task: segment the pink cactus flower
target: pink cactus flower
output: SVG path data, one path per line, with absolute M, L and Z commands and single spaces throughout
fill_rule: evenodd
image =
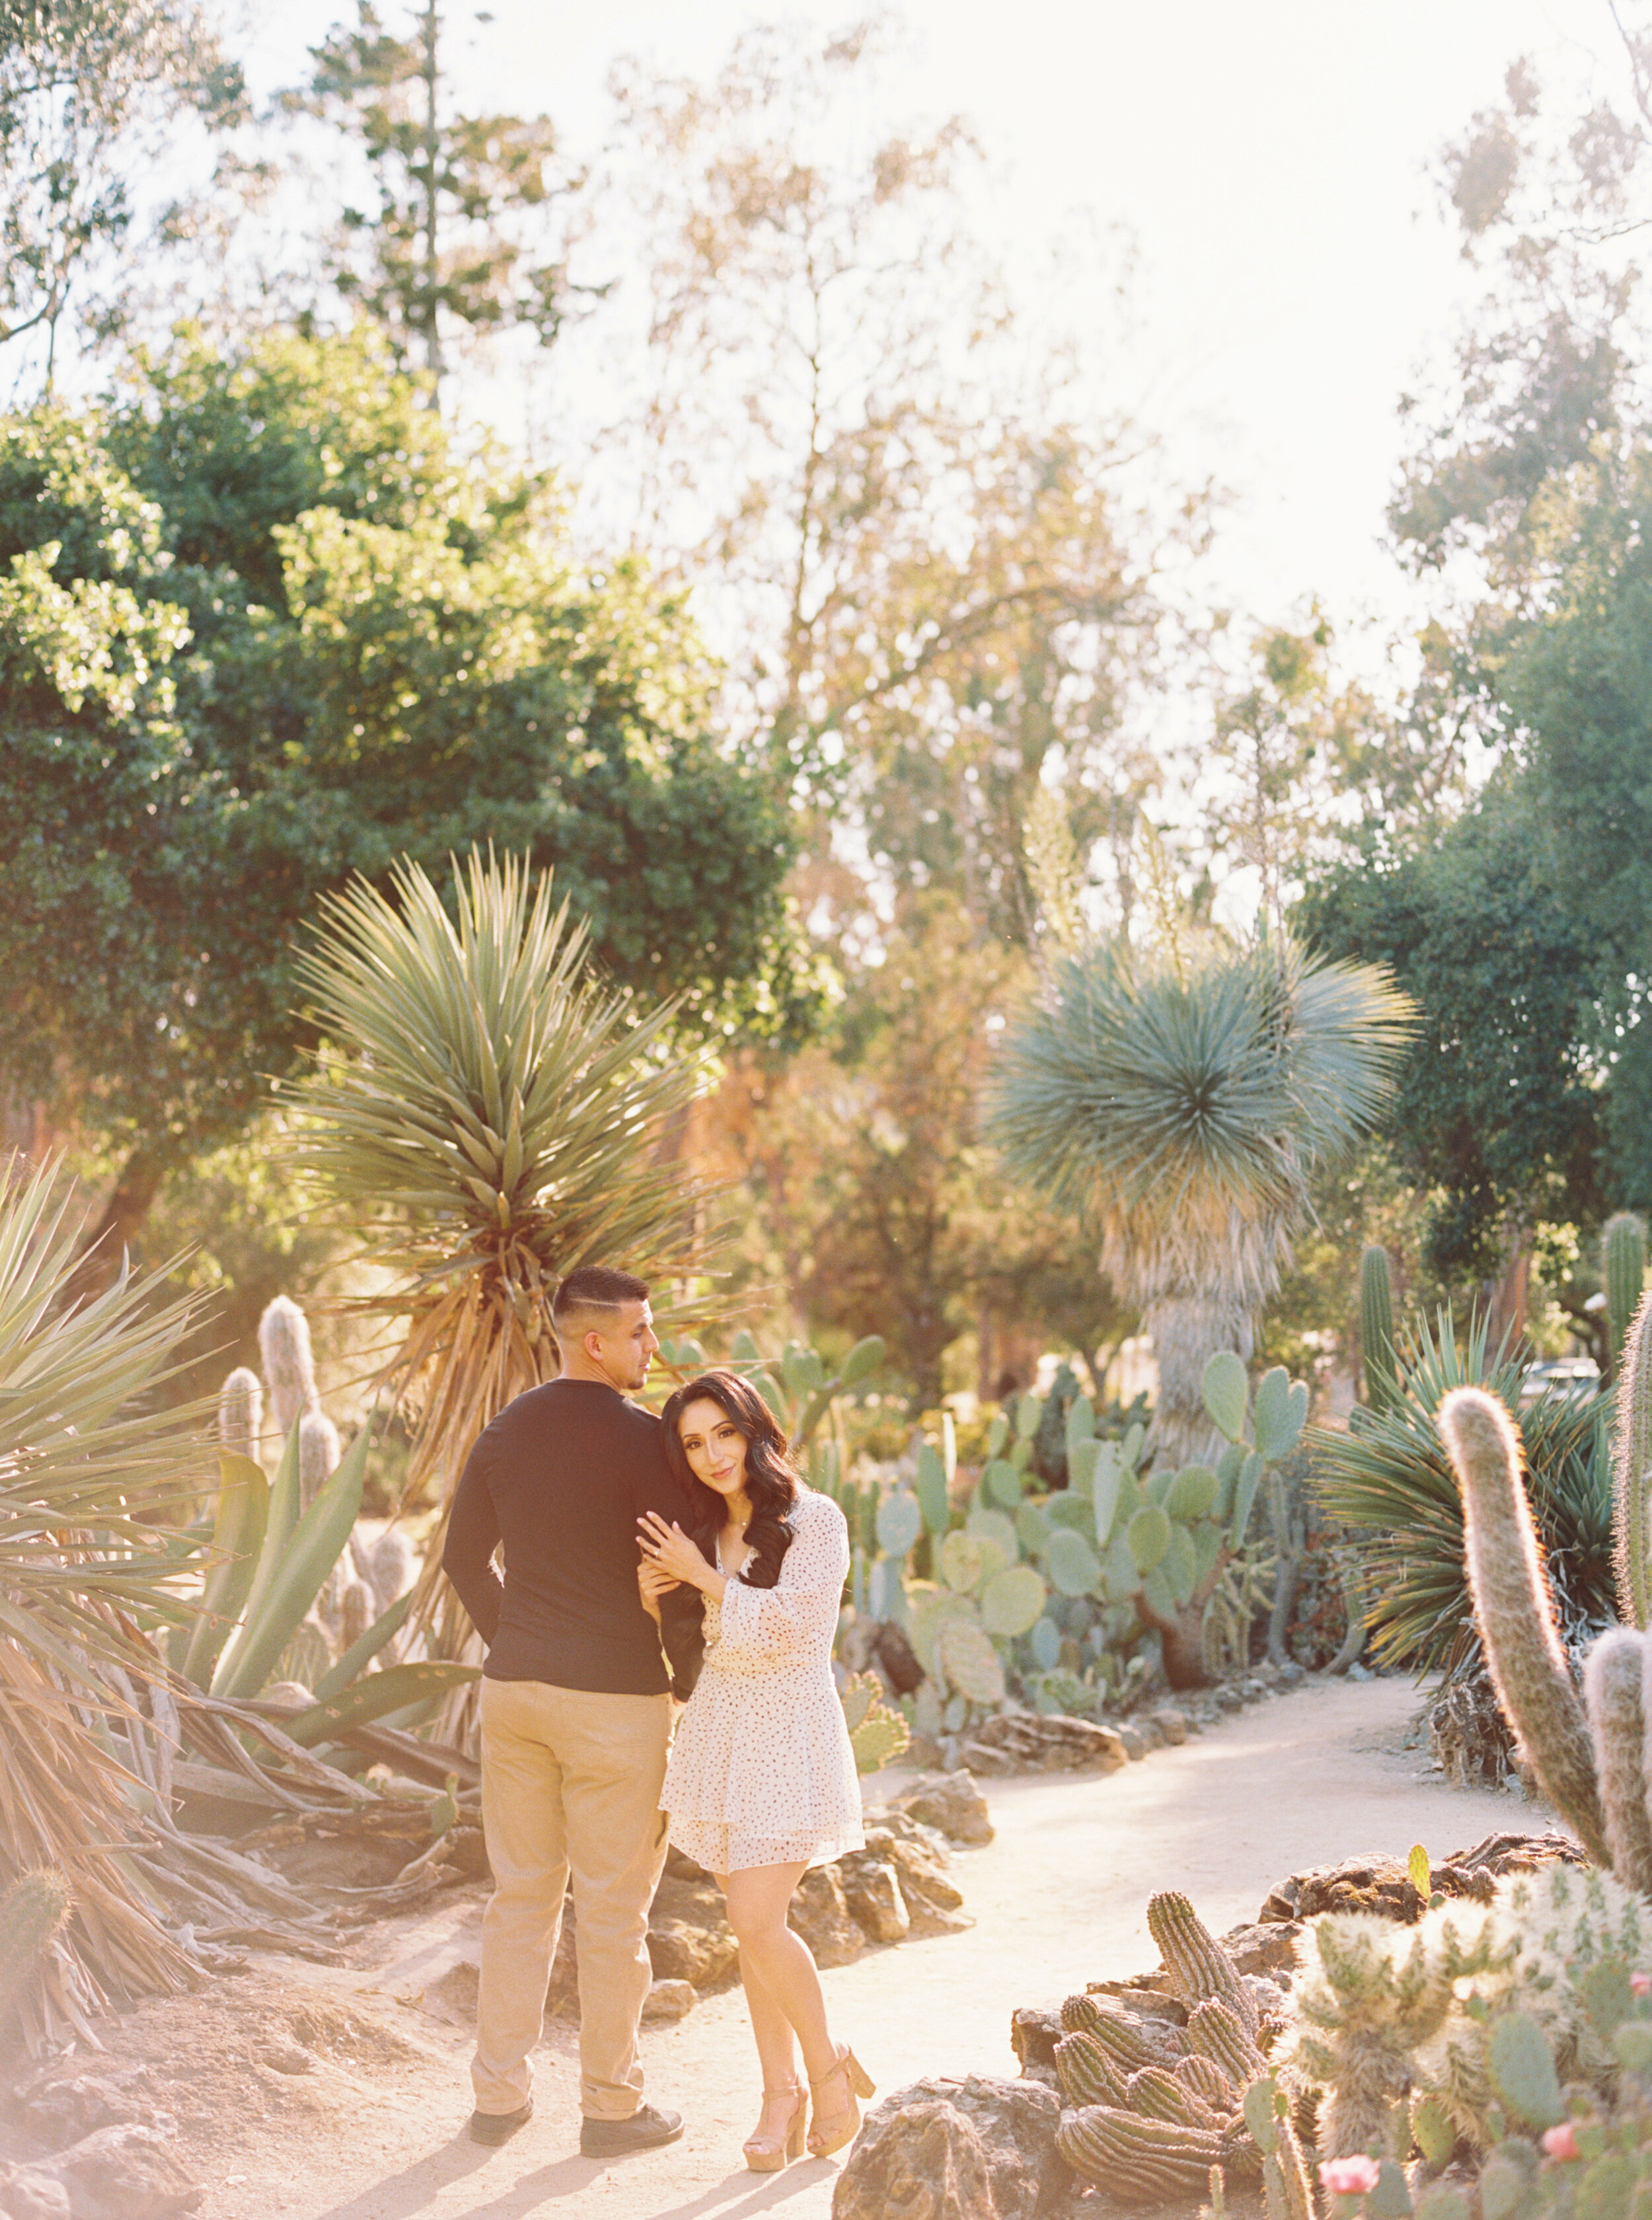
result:
M 1561 2123 L 1544 2132 L 1541 2138 L 1542 2148 L 1549 2157 L 1562 2161 L 1574 2161 L 1581 2156 L 1572 2123 L 1568 2121 Z
M 1634 1971 L 1630 1977 L 1632 1992 L 1638 1996 L 1643 1996 L 1652 1992 L 1652 1974 L 1643 1971 Z
M 1319 2170 L 1322 2186 L 1328 2193 L 1334 2195 L 1356 2195 L 1369 2192 L 1377 2186 L 1381 2173 L 1380 2163 L 1371 2156 L 1361 2155 L 1322 2162 Z

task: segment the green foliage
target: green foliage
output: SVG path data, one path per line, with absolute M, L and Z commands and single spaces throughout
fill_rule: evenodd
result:
M 360 873 L 381 888 L 402 855 L 436 867 L 483 839 L 558 871 L 558 889 L 589 928 L 593 957 L 616 981 L 681 1001 L 680 1026 L 783 1036 L 809 1023 L 815 988 L 783 904 L 793 834 L 770 772 L 731 753 L 711 727 L 712 672 L 681 608 L 627 564 L 588 577 L 572 565 L 554 497 L 484 456 L 464 460 L 370 336 L 318 342 L 271 335 L 228 357 L 196 341 L 145 369 L 132 401 L 115 410 L 37 409 L 0 430 L 0 674 L 9 739 L 0 765 L 0 960 L 16 986 L 0 1011 L 0 1065 L 28 1091 L 52 1073 L 62 1104 L 115 1146 L 146 1151 L 155 1175 L 241 1127 L 301 1053 L 289 944 L 320 896 Z
M 1382 1662 L 1421 1673 L 1443 1671 L 1458 1677 L 1474 1669 L 1481 1651 L 1464 1568 L 1462 1504 L 1434 1421 L 1444 1395 L 1461 1386 L 1481 1386 L 1512 1412 L 1518 1411 L 1524 1363 L 1488 1346 L 1488 1324 L 1474 1317 L 1462 1334 L 1447 1311 L 1432 1328 L 1418 1319 L 1400 1355 L 1395 1398 L 1384 1409 L 1361 1411 L 1348 1432 L 1317 1430 L 1311 1437 L 1311 1482 L 1331 1514 L 1356 1534 L 1375 1653 Z M 1578 1643 L 1613 1616 L 1611 1481 L 1606 1442 L 1611 1403 L 1543 1398 L 1521 1415 L 1530 1495 L 1549 1574 L 1568 1642 Z
M 909 1746 L 910 1732 L 905 1718 L 882 1701 L 882 1685 L 875 1674 L 853 1674 L 838 1690 L 858 1773 L 863 1775 L 876 1771 L 899 1755 Z

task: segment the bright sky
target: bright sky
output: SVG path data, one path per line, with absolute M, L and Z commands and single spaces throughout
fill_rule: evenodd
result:
M 1507 63 L 1524 52 L 1568 78 L 1612 55 L 1615 35 L 1603 0 L 907 0 L 912 107 L 932 116 L 961 109 L 976 122 L 1030 235 L 1048 236 L 1059 211 L 1082 203 L 1131 229 L 1139 245 L 1138 330 L 1123 395 L 1164 433 L 1179 477 L 1215 473 L 1239 496 L 1216 563 L 1219 589 L 1249 615 L 1273 620 L 1315 591 L 1337 616 L 1397 614 L 1405 598 L 1380 536 L 1400 442 L 1395 402 L 1425 364 L 1443 359 L 1458 308 L 1480 290 L 1442 215 L 1424 165 L 1499 90 Z M 615 55 L 638 50 L 673 69 L 710 75 L 741 28 L 774 15 L 750 0 L 496 0 L 471 53 L 477 93 L 521 111 L 545 109 L 577 148 L 595 150 L 608 120 L 602 83 Z M 304 1 L 264 21 L 257 61 L 290 82 L 302 66 L 302 43 L 346 9 Z M 853 9 L 810 4 L 784 11 L 797 20 L 840 28 Z
M 1218 562 L 1222 587 L 1246 611 L 1271 618 L 1315 590 L 1338 613 L 1394 605 L 1394 569 L 1378 544 L 1400 444 L 1396 399 L 1449 340 L 1456 307 L 1479 290 L 1442 217 L 1424 165 L 1499 90 L 1507 63 L 1528 51 L 1569 76 L 1615 41 L 1603 0 L 908 0 L 902 12 L 916 35 L 913 104 L 933 115 L 960 109 L 975 121 L 1036 234 L 1063 208 L 1084 203 L 1131 228 L 1139 243 L 1141 344 L 1129 395 L 1168 436 L 1178 475 L 1214 471 L 1242 497 Z M 602 122 L 602 82 L 614 54 L 640 49 L 674 67 L 709 74 L 740 28 L 777 13 L 743 0 L 606 0 L 598 7 L 499 0 L 477 59 L 509 59 L 496 85 L 518 106 L 541 103 L 573 138 L 595 137 Z M 854 10 L 812 5 L 785 13 L 839 27 Z

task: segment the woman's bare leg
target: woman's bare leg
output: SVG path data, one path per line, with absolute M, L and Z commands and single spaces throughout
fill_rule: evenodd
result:
M 786 1924 L 787 1908 L 807 1865 L 798 1863 L 749 1868 L 721 1877 L 730 1924 L 739 1943 L 742 1974 L 767 2086 L 780 2087 L 796 2074 L 791 2036 L 801 2044 L 807 2076 L 815 2080 L 832 2072 L 838 2056 L 828 2030 L 825 2003 L 814 1961 L 805 1942 Z M 785 2066 L 776 2038 L 780 2024 L 786 2027 Z M 774 2044 L 773 2067 L 780 2077 L 770 2080 L 771 2058 L 765 2042 Z
M 791 2024 L 763 1983 L 757 1969 L 742 1949 L 739 1963 L 742 1983 L 761 2066 L 764 2091 L 787 2090 L 800 2085 L 799 2055 Z M 728 1876 L 716 1874 L 714 1877 L 727 1899 Z

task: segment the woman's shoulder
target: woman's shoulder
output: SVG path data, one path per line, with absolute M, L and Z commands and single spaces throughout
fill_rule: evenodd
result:
M 786 1516 L 786 1522 L 795 1534 L 812 1530 L 823 1531 L 834 1527 L 847 1531 L 847 1523 L 841 1507 L 829 1496 L 800 1481 L 792 1507 Z

